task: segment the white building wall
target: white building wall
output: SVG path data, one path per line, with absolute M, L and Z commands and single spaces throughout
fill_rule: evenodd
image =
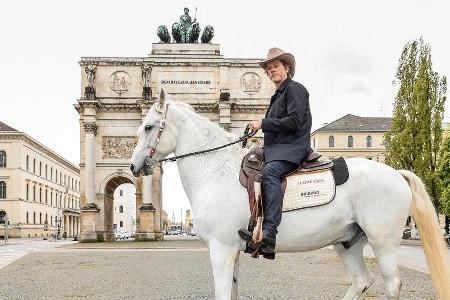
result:
M 115 233 L 135 233 L 136 229 L 136 206 L 135 187 L 131 184 L 122 184 L 115 190 L 114 195 L 114 219 Z M 123 206 L 123 212 L 120 212 L 120 207 Z M 120 226 L 121 222 L 123 226 Z

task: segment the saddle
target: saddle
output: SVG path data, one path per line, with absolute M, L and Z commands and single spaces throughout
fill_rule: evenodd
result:
M 258 249 L 262 239 L 262 232 L 263 210 L 262 204 L 264 195 L 258 192 L 260 184 L 263 184 L 262 179 L 262 172 L 264 165 L 264 155 L 263 148 L 259 147 L 251 148 L 249 153 L 242 160 L 239 178 L 241 185 L 247 189 L 251 214 L 249 222 L 248 229 L 253 232 L 253 237 L 252 242 L 247 244 L 246 252 L 252 253 L 252 257 L 258 257 L 259 253 Z M 342 157 L 336 159 L 332 161 L 328 160 L 319 160 L 322 154 L 312 151 L 301 163 L 297 169 L 283 176 L 281 180 L 281 186 L 282 194 L 284 197 L 287 183 L 287 178 L 291 176 L 297 176 L 300 174 L 314 173 L 331 170 L 336 185 L 345 183 L 348 178 L 348 172 L 345 161 Z
M 262 147 L 256 147 L 251 149 L 249 153 L 242 160 L 239 178 L 241 185 L 247 188 L 249 199 L 250 208 L 253 213 L 256 205 L 255 186 L 255 182 L 260 183 L 262 182 L 262 171 L 264 164 L 264 153 Z M 333 162 L 329 160 L 318 160 L 323 156 L 319 153 L 313 151 L 303 160 L 298 168 L 290 173 L 283 176 L 281 183 L 282 195 L 286 188 L 286 177 L 296 173 L 304 173 L 322 170 L 327 170 L 333 168 Z

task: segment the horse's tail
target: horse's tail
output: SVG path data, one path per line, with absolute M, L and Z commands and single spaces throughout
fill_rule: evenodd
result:
M 438 295 L 439 299 L 450 299 L 450 262 L 449 257 L 438 222 L 436 211 L 432 203 L 424 185 L 420 178 L 410 171 L 404 170 L 399 170 L 400 173 L 408 182 L 412 192 L 412 214 L 417 226 L 431 276 L 432 281 Z

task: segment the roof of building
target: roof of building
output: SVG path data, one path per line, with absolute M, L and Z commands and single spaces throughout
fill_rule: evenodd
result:
M 314 132 L 323 131 L 388 131 L 391 125 L 392 118 L 388 117 L 363 117 L 357 116 L 350 114 L 348 114 L 343 117 L 323 126 Z
M 13 128 L 6 124 L 0 121 L 0 131 L 7 131 L 14 132 L 18 132 L 18 130 L 17 130 L 14 128 Z

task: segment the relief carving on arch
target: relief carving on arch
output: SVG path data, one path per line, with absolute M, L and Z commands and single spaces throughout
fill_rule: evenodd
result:
M 102 158 L 106 159 L 111 158 L 123 159 L 126 158 L 131 158 L 134 149 L 137 143 L 137 139 L 134 137 L 102 137 Z

